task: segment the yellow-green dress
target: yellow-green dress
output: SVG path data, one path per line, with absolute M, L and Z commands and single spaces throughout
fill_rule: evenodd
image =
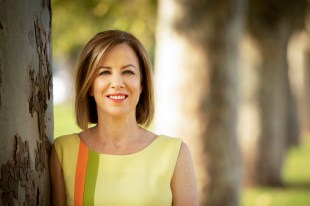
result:
M 152 143 L 142 150 L 136 153 L 125 155 L 100 154 L 87 147 L 87 145 L 81 140 L 77 134 L 62 136 L 55 139 L 54 146 L 63 171 L 66 187 L 67 205 L 74 205 L 123 206 L 168 206 L 172 205 L 172 200 L 171 181 L 179 153 L 180 147 L 182 140 L 178 138 L 173 138 L 161 135 L 156 137 Z

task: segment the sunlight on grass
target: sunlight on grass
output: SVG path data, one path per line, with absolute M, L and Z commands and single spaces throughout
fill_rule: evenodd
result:
M 296 184 L 302 184 L 306 182 L 310 184 L 310 137 L 306 137 L 308 138 L 304 138 L 302 142 L 300 147 L 296 147 L 290 150 L 288 155 L 287 158 L 286 166 L 284 172 L 284 176 L 286 183 L 291 184 L 289 183 Z
M 284 182 L 285 186 L 278 188 L 246 188 L 242 197 L 242 206 L 308 206 L 310 202 L 310 137 L 304 138 L 302 142 L 299 147 L 293 148 L 288 152 L 284 168 Z
M 244 193 L 244 195 L 242 199 L 242 205 L 245 206 L 306 206 L 309 204 L 310 200 L 309 191 L 310 193 L 309 187 L 307 188 L 301 188 L 290 187 L 286 188 L 255 188 L 246 189 Z

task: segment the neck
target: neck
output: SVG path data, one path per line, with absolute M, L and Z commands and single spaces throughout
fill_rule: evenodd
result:
M 114 118 L 102 118 L 98 119 L 98 123 L 96 127 L 94 129 L 95 135 L 98 141 L 103 142 L 123 142 L 134 138 L 138 136 L 139 132 L 141 129 L 138 125 L 136 121 L 135 117 L 133 118 L 122 118 L 118 119 Z

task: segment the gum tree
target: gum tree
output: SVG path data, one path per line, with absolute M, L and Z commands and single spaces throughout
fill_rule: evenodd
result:
M 0 1 L 0 164 L 1 168 L 0 175 L 0 205 L 49 205 L 49 188 L 48 157 L 50 142 L 53 137 L 52 80 L 51 57 L 51 9 L 49 0 L 38 1 L 34 0 L 11 0 L 9 1 Z
M 238 80 L 239 42 L 242 34 L 244 22 L 244 0 L 225 1 L 219 0 L 161 0 L 159 4 L 159 9 L 156 60 L 155 68 L 157 92 L 157 111 L 155 127 L 157 131 L 174 136 L 182 137 L 189 145 L 193 154 L 199 188 L 200 205 L 239 205 L 239 198 L 241 178 L 241 168 L 236 129 L 237 123 L 237 109 L 238 97 L 237 84 Z

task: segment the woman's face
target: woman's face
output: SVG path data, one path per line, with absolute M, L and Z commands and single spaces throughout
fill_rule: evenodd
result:
M 108 50 L 108 51 L 100 60 L 96 73 L 96 77 L 91 88 L 90 93 L 95 99 L 97 107 L 98 117 L 105 115 L 122 118 L 127 116 L 133 115 L 135 116 L 136 107 L 142 90 L 141 83 L 141 77 L 138 59 L 133 49 L 126 44 L 120 44 Z

